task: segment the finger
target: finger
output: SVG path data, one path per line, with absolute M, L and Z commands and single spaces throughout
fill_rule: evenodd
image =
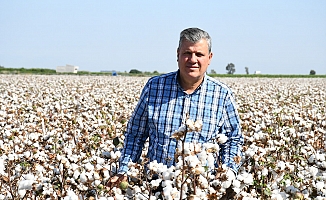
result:
M 121 175 L 118 180 L 120 181 L 118 182 L 127 181 L 127 176 L 125 175 Z

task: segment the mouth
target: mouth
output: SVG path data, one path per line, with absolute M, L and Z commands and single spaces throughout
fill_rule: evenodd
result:
M 200 68 L 197 66 L 187 66 L 187 68 L 194 69 Z

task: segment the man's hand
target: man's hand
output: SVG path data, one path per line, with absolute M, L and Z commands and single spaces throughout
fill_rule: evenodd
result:
M 110 179 L 107 183 L 107 187 L 111 188 L 114 187 L 120 187 L 120 183 L 123 182 L 127 182 L 127 175 L 123 174 L 118 174 L 114 176 L 110 178 Z

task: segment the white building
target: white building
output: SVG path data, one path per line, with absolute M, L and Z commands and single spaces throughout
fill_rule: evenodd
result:
M 255 71 L 255 74 L 261 74 L 261 71 Z
M 59 73 L 77 73 L 79 67 L 78 66 L 70 65 L 67 64 L 66 66 L 57 66 L 56 68 L 56 72 Z

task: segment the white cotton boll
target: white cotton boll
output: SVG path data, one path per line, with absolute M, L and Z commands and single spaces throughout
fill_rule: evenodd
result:
M 15 160 L 15 156 L 16 158 L 15 154 L 9 154 L 8 157 L 9 160 L 11 161 Z
M 230 187 L 232 183 L 232 181 L 231 180 L 227 180 L 222 182 L 222 187 L 226 189 Z
M 77 169 L 76 171 L 74 171 L 73 177 L 76 181 L 80 175 L 80 173 Z
M 197 154 L 198 158 L 199 159 L 201 164 L 205 164 L 207 159 L 207 153 L 204 151 L 201 152 Z
M 78 170 L 79 165 L 78 165 L 74 163 L 73 162 L 70 166 L 70 167 L 74 172 L 77 168 Z
M 189 129 L 191 130 L 189 131 L 194 131 L 195 130 L 194 121 L 193 121 L 190 119 L 189 118 L 186 122 L 186 124 L 188 128 Z
M 18 189 L 21 190 L 30 190 L 32 189 L 32 185 L 34 181 L 32 180 L 23 180 L 19 182 L 19 185 Z
M 197 120 L 194 124 L 194 126 L 197 130 L 201 130 L 203 123 L 201 120 Z
M 25 158 L 29 158 L 31 155 L 30 151 L 27 151 L 23 153 L 25 157 Z
M 101 184 L 101 181 L 100 180 L 96 180 L 93 182 L 95 186 L 97 186 Z
M 35 178 L 33 174 L 26 174 L 24 178 L 26 179 L 24 180 L 34 180 Z
M 268 169 L 266 168 L 265 167 L 262 171 L 262 175 L 265 176 L 269 175 L 268 174 Z
M 5 175 L 5 166 L 4 159 L 0 158 L 0 175 Z
M 162 180 L 163 179 L 155 179 L 157 180 L 153 180 L 152 179 L 151 184 L 153 187 L 158 187 L 160 184 Z
M 84 172 L 80 174 L 79 178 L 82 183 L 88 182 L 87 181 L 87 177 L 85 173 Z
M 61 155 L 57 154 L 56 159 L 59 161 L 61 161 L 62 157 Z
M 309 163 L 313 163 L 315 160 L 315 155 L 314 154 L 310 156 L 308 160 Z
M 162 175 L 163 179 L 164 180 L 169 180 L 171 178 L 170 173 L 170 172 L 165 171 L 165 173 L 164 171 Z
M 282 161 L 278 161 L 277 166 L 280 170 L 284 170 L 285 168 L 285 163 Z
M 172 187 L 172 181 L 170 180 L 164 180 L 162 183 L 162 187 Z
M 315 177 L 316 176 L 318 172 L 318 168 L 317 168 L 313 166 L 311 166 L 310 168 L 309 166 L 309 171 L 312 176 Z
M 321 181 L 320 181 L 316 183 L 316 187 L 317 191 L 321 191 L 325 186 L 325 183 Z
M 158 173 L 164 173 L 162 172 L 167 171 L 167 166 L 165 165 L 162 164 L 164 163 L 159 163 L 157 167 L 158 167 L 157 170 Z
M 73 191 L 69 190 L 67 192 L 67 196 L 66 196 L 62 199 L 67 200 L 78 200 L 79 199 L 77 193 L 76 195 Z
M 108 170 L 104 169 L 106 170 L 101 171 L 103 172 L 103 177 L 106 178 L 110 178 L 110 174 Z
M 232 184 L 234 188 L 240 188 L 241 184 L 241 182 L 240 181 L 235 179 L 236 180 L 233 180 Z
M 225 143 L 228 139 L 228 137 L 224 134 L 219 134 L 217 135 L 218 139 L 218 142 L 221 144 Z
M 230 181 L 235 180 L 235 174 L 230 168 L 226 173 L 228 180 L 232 180 Z
M 195 167 L 200 163 L 197 156 L 195 155 L 193 156 L 188 156 L 184 159 L 187 161 L 189 167 L 195 168 L 193 167 Z
M 215 159 L 213 155 L 211 154 L 209 154 L 207 158 L 207 163 L 209 168 L 212 169 L 216 166 L 214 166 L 215 160 Z
M 94 179 L 92 170 L 91 172 L 86 172 L 85 174 L 87 177 L 89 181 L 93 181 Z
M 103 158 L 99 157 L 98 156 L 96 160 L 97 164 L 102 165 L 106 162 L 105 161 Z
M 247 184 L 252 185 L 254 180 L 253 181 L 253 177 L 252 174 L 246 173 L 246 176 L 243 181 L 246 185 Z
M 87 171 L 91 171 L 95 169 L 94 168 L 93 164 L 92 164 L 88 162 L 88 163 L 85 164 L 84 167 Z
M 203 188 L 208 188 L 209 185 L 207 180 L 204 176 L 200 175 L 198 180 L 200 184 L 202 187 Z
M 192 149 L 190 143 L 185 143 L 184 146 L 184 154 L 187 155 L 191 154 Z
M 98 180 L 99 178 L 100 180 L 100 176 L 98 172 L 94 172 L 93 175 L 94 179 Z
M 317 153 L 316 156 L 316 160 L 323 161 L 325 161 L 325 154 L 321 154 Z
M 19 194 L 20 198 L 23 198 L 25 195 L 26 194 L 26 190 L 18 190 L 18 196 Z
M 110 154 L 112 160 L 114 160 L 118 157 L 117 156 L 114 151 L 111 151 Z
M 150 196 L 149 200 L 157 200 L 157 197 L 155 196 Z

